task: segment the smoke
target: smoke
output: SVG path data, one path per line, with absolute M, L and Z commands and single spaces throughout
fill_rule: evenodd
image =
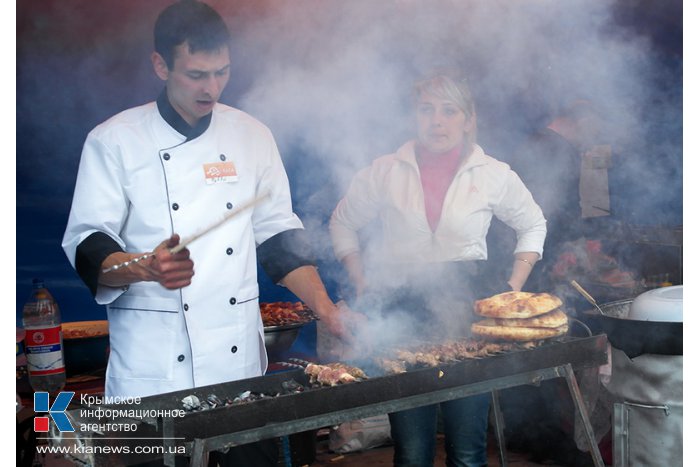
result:
M 232 50 L 233 76 L 222 101 L 242 108 L 269 125 L 275 135 L 288 170 L 296 206 L 308 230 L 315 235 L 322 261 L 334 262 L 327 233 L 327 219 L 356 171 L 378 156 L 393 151 L 414 134 L 410 87 L 415 78 L 434 66 L 458 67 L 468 76 L 475 97 L 479 122 L 479 142 L 489 154 L 508 162 L 524 134 L 543 124 L 549 114 L 576 98 L 594 99 L 609 120 L 608 132 L 615 145 L 628 155 L 624 181 L 638 203 L 630 209 L 639 219 L 659 214 L 661 219 L 678 224 L 681 199 L 680 111 L 681 81 L 679 76 L 680 46 L 658 47 L 659 41 L 636 23 L 656 24 L 665 37 L 678 23 L 681 2 L 554 0 L 355 0 L 348 2 L 325 0 L 207 0 L 224 16 L 234 35 Z M 172 0 L 112 2 L 105 1 L 43 2 L 35 0 L 18 4 L 17 33 L 18 208 L 40 210 L 51 197 L 58 213 L 67 213 L 82 142 L 88 130 L 117 111 L 154 99 L 163 84 L 155 78 L 148 58 L 152 48 L 152 27 L 157 15 Z M 335 270 L 322 270 L 333 282 Z
M 652 51 L 649 39 L 614 29 L 615 2 L 533 0 L 522 2 L 496 1 L 358 1 L 348 2 L 307 1 L 277 2 L 255 21 L 244 25 L 237 40 L 248 45 L 252 56 L 242 57 L 245 62 L 258 61 L 255 81 L 239 104 L 268 123 L 283 144 L 292 143 L 323 159 L 335 158 L 333 166 L 353 171 L 378 155 L 377 151 L 396 149 L 390 145 L 410 135 L 411 123 L 409 92 L 413 79 L 433 66 L 449 65 L 461 68 L 470 78 L 482 120 L 480 128 L 488 134 L 496 131 L 490 127 L 519 128 L 539 112 L 547 113 L 575 98 L 594 98 L 604 106 L 609 118 L 626 131 L 615 136 L 623 137 L 647 116 L 641 113 L 650 98 Z M 501 120 L 508 113 L 508 121 Z
M 239 62 L 253 65 L 253 81 L 236 104 L 271 126 L 288 165 L 303 164 L 310 184 L 332 183 L 333 188 L 315 190 L 324 194 L 316 207 L 325 212 L 327 199 L 342 195 L 353 174 L 379 155 L 392 152 L 413 134 L 410 93 L 412 81 L 433 67 L 446 66 L 459 68 L 468 76 L 477 104 L 480 141 L 487 153 L 508 162 L 524 134 L 544 124 L 545 120 L 574 99 L 586 98 L 595 102 L 605 119 L 606 136 L 620 151 L 640 159 L 625 170 L 632 181 L 647 170 L 674 183 L 670 200 L 679 201 L 680 186 L 679 139 L 680 79 L 658 61 L 678 58 L 667 54 L 661 57 L 650 37 L 621 24 L 622 10 L 618 2 L 537 0 L 521 1 L 416 1 L 412 0 L 335 2 L 302 0 L 291 2 L 271 2 L 251 21 L 239 23 L 235 32 Z M 653 148 L 664 160 L 647 160 L 636 153 Z M 669 204 L 668 183 L 656 204 Z M 320 167 L 322 176 L 315 180 L 313 167 Z
M 658 18 L 667 18 L 662 3 L 624 6 L 620 2 L 576 0 L 480 1 L 356 0 L 352 2 L 302 1 L 266 3 L 251 21 L 239 21 L 235 30 L 237 59 L 254 70 L 249 88 L 236 104 L 269 125 L 276 136 L 292 178 L 292 190 L 306 195 L 295 203 L 308 229 L 317 236 L 316 244 L 324 255 L 332 256 L 326 230 L 328 218 L 355 173 L 380 155 L 392 152 L 414 135 L 410 85 L 422 74 L 434 67 L 460 68 L 468 77 L 477 105 L 479 141 L 487 153 L 508 163 L 525 136 L 576 98 L 592 100 L 604 118 L 605 136 L 625 165 L 622 180 L 634 194 L 634 203 L 626 205 L 628 220 L 645 219 L 651 212 L 677 224 L 681 208 L 680 101 L 681 87 L 674 61 L 681 58 L 658 48 L 652 36 L 636 26 L 646 19 L 633 12 L 646 8 Z

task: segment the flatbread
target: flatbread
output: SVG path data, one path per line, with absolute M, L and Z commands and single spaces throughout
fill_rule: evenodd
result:
M 553 295 L 546 293 L 518 292 L 512 291 L 495 295 L 488 298 L 476 301 L 474 305 L 474 310 L 477 315 L 493 318 L 529 318 L 547 313 L 561 307 L 563 303 L 559 298 Z
M 529 318 L 495 318 L 496 324 L 500 326 L 548 328 L 555 328 L 568 324 L 568 317 L 560 308 L 547 313 Z
M 487 319 L 471 324 L 471 330 L 473 335 L 495 340 L 518 341 L 522 341 L 520 342 L 539 340 L 565 335 L 568 331 L 568 324 L 554 328 L 532 327 L 502 326 L 498 325 L 494 319 Z

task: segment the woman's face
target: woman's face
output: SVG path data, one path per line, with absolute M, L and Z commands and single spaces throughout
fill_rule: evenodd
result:
M 466 136 L 473 128 L 474 118 L 467 118 L 466 114 L 451 100 L 438 97 L 424 91 L 419 97 L 416 108 L 418 140 L 428 151 L 435 153 L 444 153 L 453 149 L 459 145 L 465 140 Z

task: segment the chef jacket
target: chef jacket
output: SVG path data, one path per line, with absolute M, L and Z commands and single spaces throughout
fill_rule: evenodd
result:
M 335 255 L 339 259 L 360 250 L 359 231 L 379 215 L 383 232 L 381 250 L 385 262 L 399 264 L 405 270 L 409 263 L 420 263 L 487 260 L 486 238 L 493 214 L 516 231 L 517 241 L 514 252 L 536 252 L 542 255 L 546 229 L 546 222 L 541 210 L 526 187 L 508 165 L 489 156 L 477 145 L 459 168 L 446 194 L 439 222 L 434 232 L 428 223 L 419 169 L 416 161 L 414 140 L 402 145 L 396 153 L 381 157 L 355 175 L 346 195 L 338 204 L 332 216 L 329 226 Z
M 98 304 L 106 304 L 109 323 L 110 351 L 105 390 L 106 396 L 144 396 L 263 375 L 267 365 L 263 328 L 258 301 L 256 246 L 262 263 L 270 263 L 271 276 L 275 282 L 295 267 L 312 261 L 300 254 L 295 265 L 280 265 L 274 258 L 287 256 L 279 253 L 304 231 L 301 220 L 293 213 L 288 181 L 276 144 L 268 128 L 242 111 L 220 104 L 192 130 L 168 103 L 164 92 L 157 102 L 126 110 L 96 127 L 86 138 L 80 163 L 72 207 L 62 245 L 68 257 L 90 287 Z M 171 291 L 154 282 L 138 282 L 118 289 L 95 283 L 101 262 L 111 251 L 148 252 L 176 232 L 183 240 L 196 234 L 242 204 L 267 191 L 271 197 L 236 216 L 188 246 L 195 265 L 195 274 L 189 286 Z

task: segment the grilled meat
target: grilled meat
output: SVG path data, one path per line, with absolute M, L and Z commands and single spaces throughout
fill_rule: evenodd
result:
M 400 360 L 394 360 L 386 358 L 378 357 L 374 359 L 374 363 L 386 373 L 389 374 L 396 374 L 403 373 L 407 371 L 407 367 L 405 362 Z
M 517 343 L 513 342 L 499 343 L 471 339 L 467 340 L 450 341 L 440 344 L 425 344 L 411 348 L 395 349 L 388 354 L 374 359 L 375 364 L 388 374 L 395 374 L 404 372 L 411 367 L 433 367 L 458 361 L 475 358 L 481 358 L 515 350 L 532 348 L 536 347 L 538 343 Z
M 306 366 L 305 373 L 309 375 L 311 383 L 318 383 L 324 385 L 333 386 L 357 381 L 361 379 L 367 378 L 361 369 L 338 363 L 326 365 L 315 364 L 311 363 Z
M 351 366 L 341 363 L 329 363 L 324 365 L 331 368 L 336 369 L 342 370 L 356 378 L 363 379 L 367 379 L 367 375 L 365 374 L 363 370 L 357 367 Z

